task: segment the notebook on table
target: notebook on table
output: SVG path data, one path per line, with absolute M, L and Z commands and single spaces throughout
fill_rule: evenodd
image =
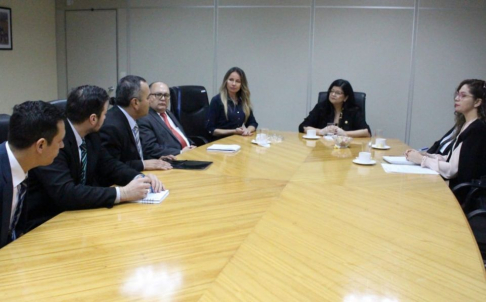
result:
M 134 202 L 137 202 L 135 203 L 150 204 L 158 204 L 162 202 L 169 194 L 169 190 L 165 190 L 158 193 L 148 193 L 146 197 L 143 199 Z
M 383 160 L 391 164 L 400 165 L 416 165 L 416 164 L 407 160 L 405 156 L 383 156 Z
M 241 146 L 239 145 L 230 145 L 218 144 L 214 144 L 208 147 L 207 148 L 208 151 L 215 151 L 224 152 L 228 152 L 230 153 L 239 151 L 241 148 Z

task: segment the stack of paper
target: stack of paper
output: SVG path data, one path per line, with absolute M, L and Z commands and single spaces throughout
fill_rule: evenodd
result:
M 407 160 L 405 156 L 383 156 L 383 160 L 391 164 L 400 165 L 416 165 L 416 164 Z
M 137 203 L 152 204 L 157 204 L 162 202 L 169 194 L 169 190 L 166 190 L 159 193 L 149 193 L 144 199 L 136 201 Z
M 208 151 L 212 151 L 227 152 L 236 152 L 240 150 L 242 148 L 238 145 L 230 145 L 218 144 L 214 144 L 208 147 L 207 148 Z
M 423 168 L 419 166 L 401 165 L 397 165 L 381 163 L 383 168 L 386 173 L 395 173 L 416 174 L 428 174 L 437 175 L 438 173 L 432 170 L 427 168 Z

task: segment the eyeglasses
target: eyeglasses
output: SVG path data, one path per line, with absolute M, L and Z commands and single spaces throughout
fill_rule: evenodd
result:
M 455 98 L 459 97 L 459 99 L 463 99 L 468 97 L 472 97 L 472 95 L 467 94 L 463 92 L 455 92 L 454 97 Z
M 343 95 L 345 93 L 338 91 L 330 91 L 330 94 L 333 94 L 339 97 Z
M 165 98 L 166 99 L 170 99 L 170 94 L 156 93 L 152 93 L 154 94 L 150 94 L 152 95 L 159 99 Z

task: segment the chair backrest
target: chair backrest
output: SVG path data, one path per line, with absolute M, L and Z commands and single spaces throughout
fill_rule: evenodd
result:
M 355 99 L 357 106 L 359 106 L 361 109 L 366 120 L 365 102 L 366 100 L 366 93 L 360 92 L 354 92 Z M 324 92 L 319 92 L 318 101 L 318 103 L 322 102 L 326 100 L 328 96 L 328 92 L 326 91 L 322 91 Z
M 10 115 L 6 114 L 0 114 L 0 144 L 8 140 L 8 130 L 10 118 Z
M 59 100 L 55 100 L 48 102 L 51 104 L 55 106 L 63 112 L 65 112 L 66 108 L 67 99 L 61 99 Z
M 206 129 L 206 124 L 207 112 L 209 109 L 209 102 L 207 92 L 204 86 L 175 86 L 170 88 L 171 98 L 171 107 L 170 111 L 176 116 L 183 127 L 186 133 L 190 138 L 195 137 L 202 137 L 209 141 L 212 139 Z

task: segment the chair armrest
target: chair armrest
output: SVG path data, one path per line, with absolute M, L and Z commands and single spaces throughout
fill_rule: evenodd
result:
M 467 215 L 468 220 L 469 220 L 477 216 L 484 216 L 486 220 L 486 209 L 478 209 L 473 211 L 468 214 Z
M 189 138 L 193 141 L 195 145 L 199 147 L 200 146 L 207 144 L 209 141 L 205 138 L 201 136 L 188 136 L 188 138 Z

